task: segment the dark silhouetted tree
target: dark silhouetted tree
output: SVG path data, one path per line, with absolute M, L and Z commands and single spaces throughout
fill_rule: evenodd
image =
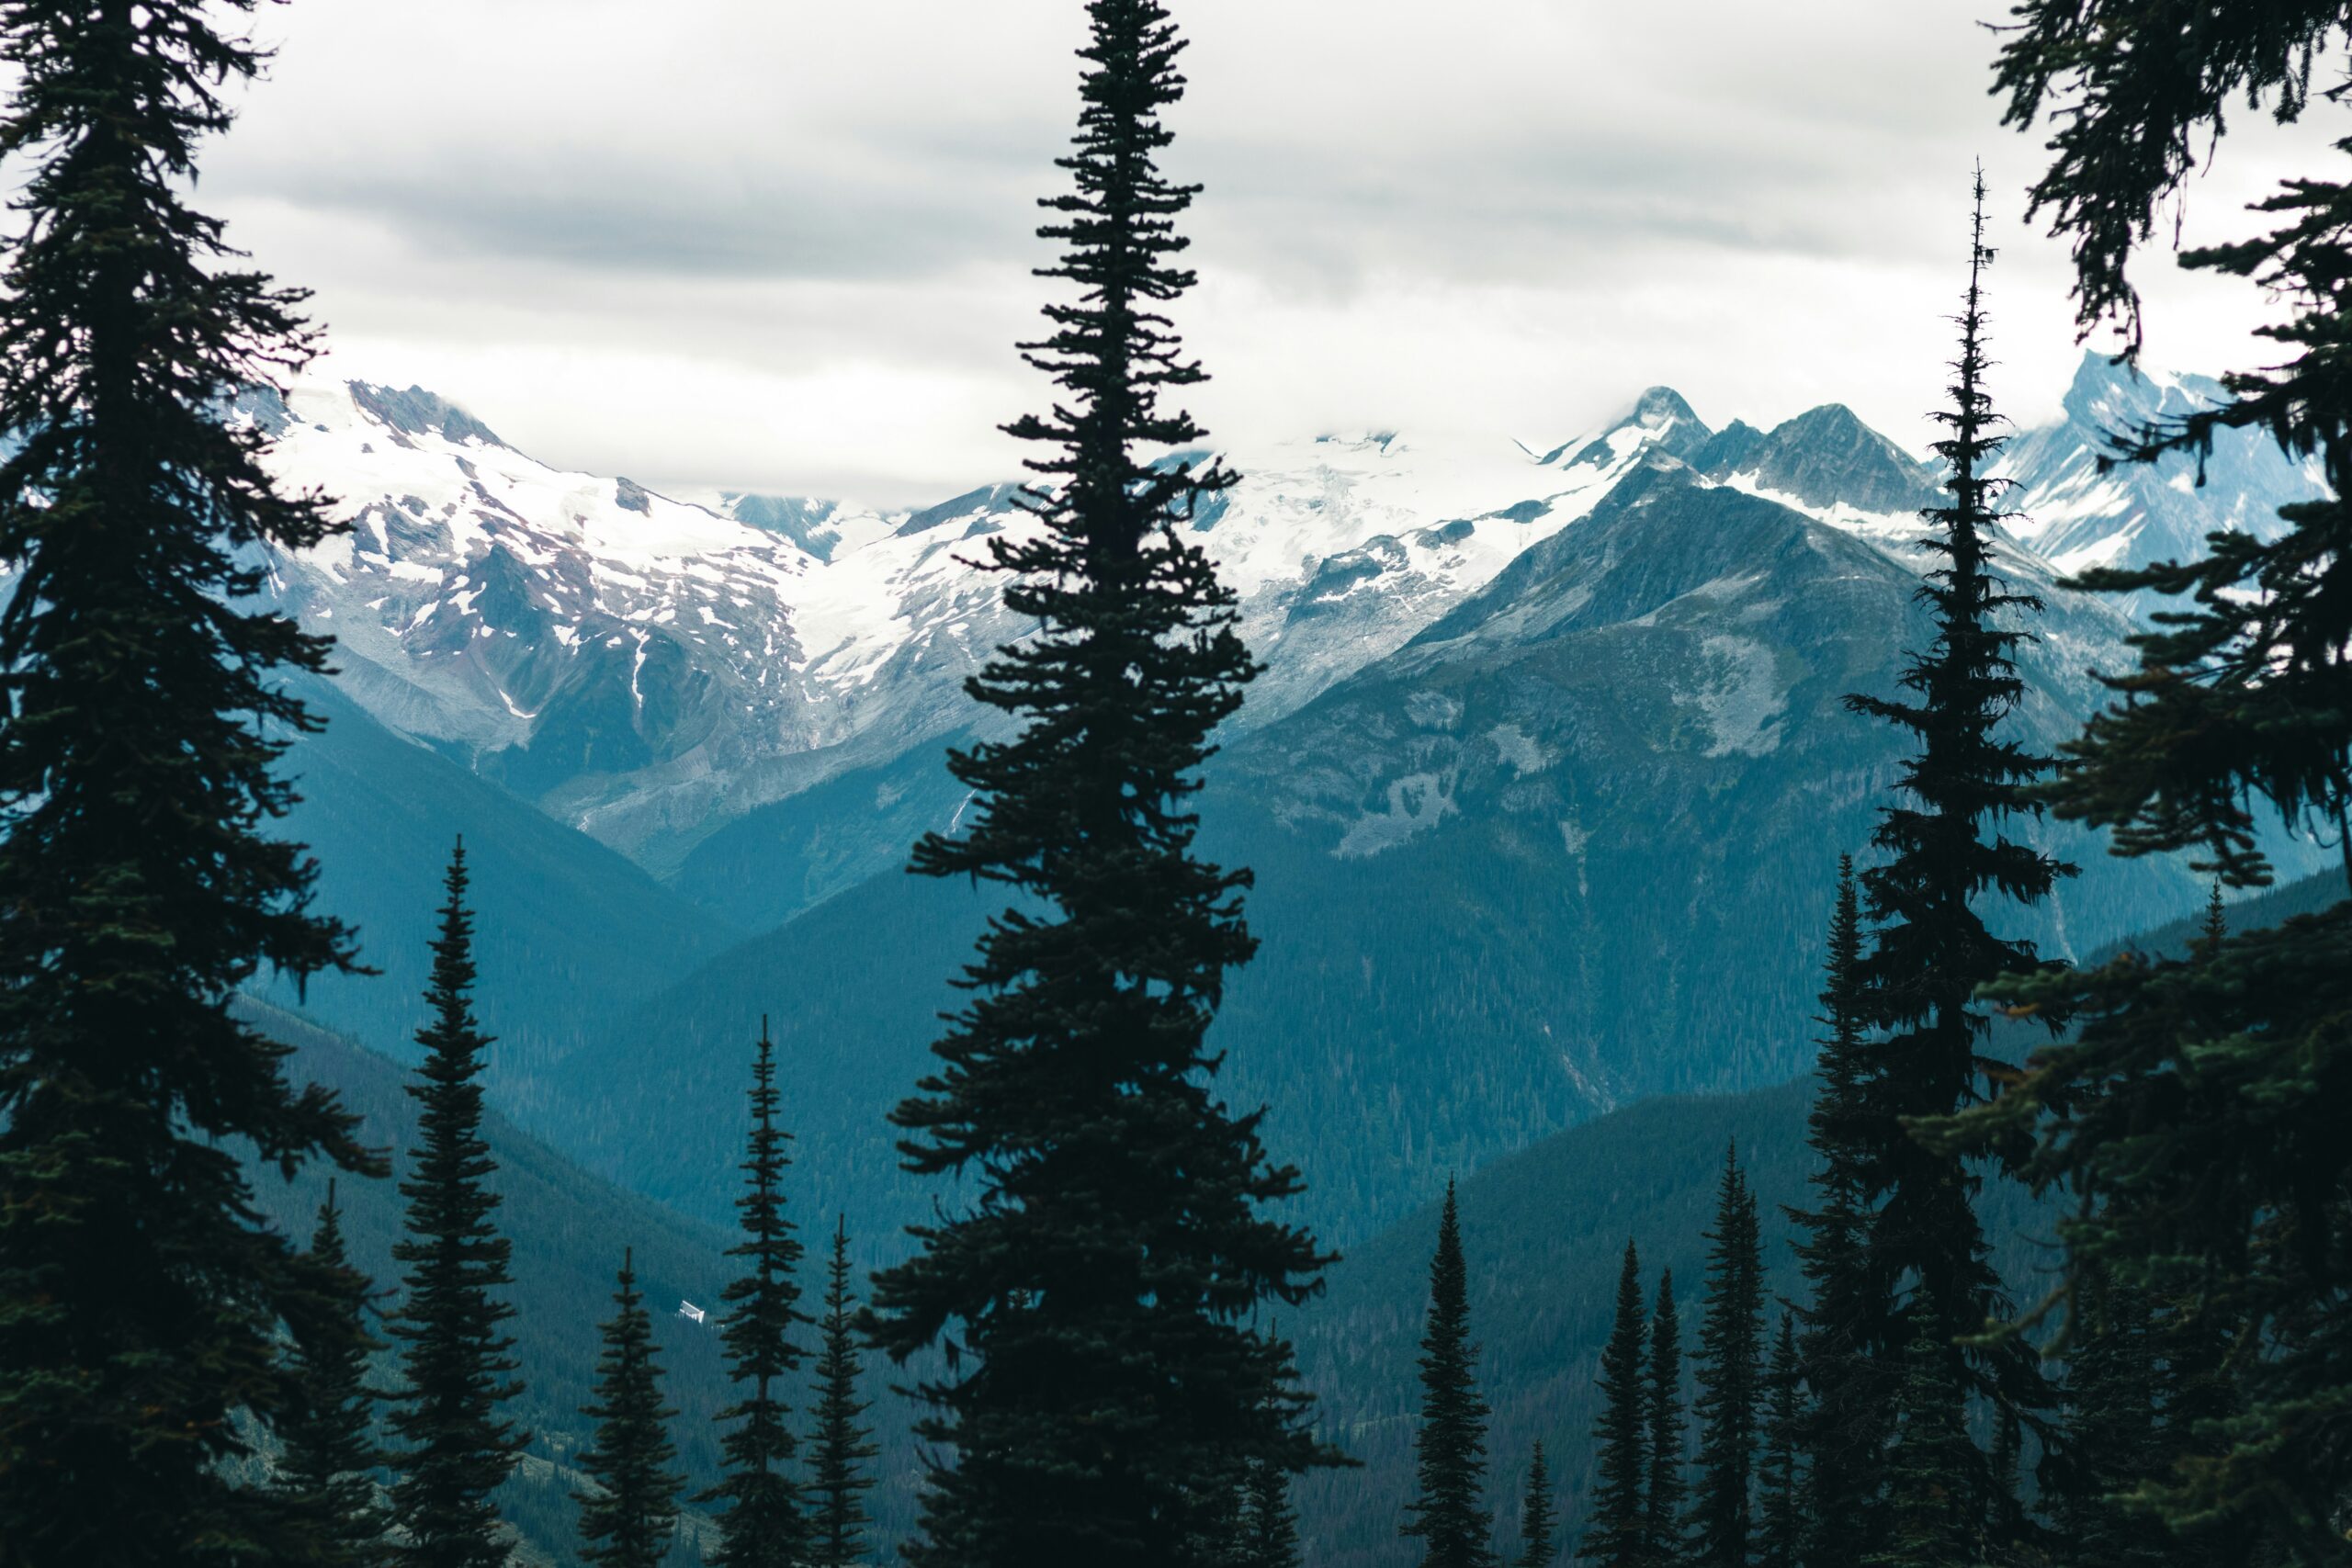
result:
M 2144 1483 L 2155 1479 L 2163 1462 L 2165 1436 L 2160 1424 L 2161 1352 L 2143 1293 L 2132 1286 L 2096 1275 L 2083 1284 L 2084 1306 L 2072 1319 L 2065 1382 L 2069 1462 L 2056 1472 L 2056 1516 L 2061 1538 L 2080 1560 L 2108 1568 L 2158 1568 L 2171 1560 L 2164 1527 L 2151 1513 L 2126 1500 Z
M 1787 1211 L 1804 1235 L 1795 1247 L 1807 1289 L 1797 1313 L 1804 1326 L 1799 1344 L 1803 1382 L 1809 1397 L 1797 1405 L 1801 1428 L 1795 1446 L 1804 1458 L 1803 1503 L 1794 1511 L 1810 1525 L 1803 1553 L 1809 1568 L 1853 1568 L 1871 1545 L 1880 1481 L 1879 1460 L 1894 1385 L 1866 1351 L 1866 1330 L 1883 1304 L 1869 1268 L 1865 1165 L 1874 1133 L 1861 1094 L 1868 1066 L 1861 973 L 1863 940 L 1852 857 L 1841 854 L 1818 1019 L 1827 1032 L 1820 1038 L 1815 1098 L 1808 1117 L 1808 1138 L 1817 1156 L 1812 1209 Z
M 1902 1362 L 1892 1446 L 1887 1458 L 1888 1529 L 1885 1542 L 1864 1560 L 1873 1568 L 1962 1568 L 1987 1561 L 1983 1508 L 1968 1480 L 1976 1449 L 1963 1424 L 1964 1393 L 1943 1326 L 1935 1312 L 1922 1309 Z
M 816 1390 L 808 1492 L 810 1507 L 808 1562 L 820 1568 L 842 1568 L 865 1561 L 867 1517 L 862 1497 L 876 1483 L 865 1468 L 878 1451 L 860 1420 L 869 1406 L 859 1395 L 861 1362 L 854 1327 L 854 1302 L 845 1222 L 838 1219 L 829 1263 Z
M 1550 1568 L 1558 1553 L 1556 1506 L 1544 1447 L 1540 1438 L 1534 1444 L 1521 1514 L 1521 1552 L 1518 1560 L 1518 1568 Z
M 1758 1471 L 1755 1568 L 1798 1568 L 1808 1535 L 1799 1458 L 1805 1437 L 1802 1385 L 1803 1371 L 1792 1313 L 1783 1313 L 1764 1383 L 1765 1411 Z
M 299 295 L 243 265 L 218 220 L 191 209 L 198 144 L 232 123 L 227 93 L 258 73 L 266 53 L 220 27 L 222 8 L 188 0 L 14 0 L 0 8 L 0 52 L 8 84 L 0 135 L 13 197 L 0 289 L 0 1542 L 21 1562 L 182 1567 L 299 1549 L 299 1511 L 276 1489 L 235 1487 L 231 1477 L 301 1396 L 274 1336 L 307 1285 L 289 1242 L 259 1224 L 239 1151 L 288 1173 L 313 1159 L 379 1175 L 334 1096 L 288 1082 L 285 1049 L 232 1017 L 232 997 L 265 968 L 297 980 L 351 966 L 351 932 L 310 909 L 315 868 L 280 823 L 296 797 L 272 770 L 290 737 L 314 728 L 297 678 L 324 670 L 330 643 L 248 602 L 266 582 L 268 550 L 309 548 L 335 532 L 321 496 L 283 494 L 262 465 L 265 433 L 228 414 L 238 395 L 296 371 L 314 351 Z
M 2229 934 L 2228 916 L 2221 884 L 2217 879 L 2210 887 L 2207 911 L 2199 929 L 2199 940 L 2203 945 L 2202 952 L 2218 953 Z
M 1761 1347 L 1763 1300 L 1761 1245 L 1756 1202 L 1732 1148 L 1726 1150 L 1713 1228 L 1709 1231 L 1708 1293 L 1696 1357 L 1696 1410 L 1700 1430 L 1697 1485 L 1690 1514 L 1690 1560 L 1715 1568 L 1747 1568 L 1753 1528 L 1751 1497 L 1763 1379 Z
M 2317 1064 L 2352 1061 L 2352 901 L 2165 963 L 2130 953 L 2093 972 L 2004 987 L 2005 1004 L 2075 1014 L 2078 1030 L 1972 1128 L 1977 1139 L 2039 1139 L 2033 1179 L 2099 1196 L 2064 1232 L 2075 1272 L 2093 1267 L 2231 1344 L 2241 1409 L 2208 1431 L 2220 1451 L 2184 1454 L 2157 1491 L 2165 1517 L 2241 1540 L 2259 1528 L 2289 1562 L 2342 1562 L 2344 1498 L 2352 1493 L 2352 1321 L 2340 1310 L 2344 1259 L 2352 1254 L 2352 1169 L 2341 1133 L 2352 1117 L 2352 1076 Z M 2074 586 L 2140 593 L 2157 608 L 2136 641 L 2137 667 L 2110 677 L 2116 698 L 2072 745 L 2050 795 L 2059 816 L 2111 829 L 2117 853 L 2196 850 L 2228 886 L 2258 886 L 2272 875 L 2256 836 L 2264 818 L 2333 836 L 2352 880 L 2352 392 L 2342 368 L 2352 349 L 2352 182 L 2315 175 L 2290 179 L 2256 208 L 2270 231 L 2182 255 L 2183 265 L 2247 280 L 2279 307 L 2270 366 L 2225 377 L 2226 400 L 2110 435 L 2119 461 L 2206 454 L 2222 430 L 2265 432 L 2323 477 L 2324 495 L 2280 509 L 2281 526 L 2212 534 L 2201 558 L 2083 573 Z M 2033 202 L 2073 245 L 2082 327 L 2120 321 L 2130 356 L 2141 341 L 2140 302 L 2128 265 L 2234 107 L 2256 102 L 2291 120 L 2312 103 L 2316 64 L 2341 70 L 2344 14 L 2315 0 L 2211 7 L 2182 0 L 2026 0 L 2003 44 L 1998 85 L 2021 128 L 2048 118 L 2052 155 Z
M 1663 1563 L 1682 1556 L 1686 1540 L 1682 1527 L 1688 1461 L 1682 1382 L 1682 1344 L 1671 1269 L 1662 1272 L 1650 1323 L 1645 1416 L 1649 1450 L 1645 1504 L 1645 1528 L 1653 1559 Z
M 1251 1468 L 1242 1508 L 1243 1546 L 1238 1557 L 1243 1568 L 1299 1568 L 1301 1560 L 1296 1511 L 1291 1501 L 1291 1477 L 1277 1466 L 1261 1463 Z
M 373 1438 L 376 1392 L 368 1382 L 369 1357 L 384 1347 L 368 1332 L 368 1280 L 351 1266 L 343 1236 L 334 1181 L 330 1180 L 309 1248 L 299 1260 L 314 1282 L 287 1317 L 291 1360 L 301 1393 L 297 1409 L 280 1423 L 283 1447 L 277 1468 L 277 1485 L 295 1504 L 310 1537 L 294 1561 L 322 1568 L 374 1568 L 391 1560 L 387 1515 L 379 1505 L 374 1474 L 384 1459 Z
M 678 1516 L 677 1497 L 684 1479 L 671 1469 L 677 1456 L 667 1425 L 678 1412 L 663 1404 L 650 1318 L 636 1288 L 630 1256 L 626 1252 L 614 1297 L 616 1312 L 602 1326 L 603 1344 L 595 1371 L 595 1402 L 581 1412 L 597 1422 L 594 1442 L 579 1456 L 578 1468 L 596 1483 L 593 1489 L 573 1494 L 579 1505 L 582 1560 L 604 1568 L 657 1568 L 670 1551 Z
M 1649 1468 L 1648 1401 L 1645 1380 L 1646 1324 L 1635 1243 L 1629 1239 L 1621 1269 L 1612 1328 L 1601 1353 L 1598 1382 L 1603 1403 L 1593 1431 L 1598 1478 L 1577 1556 L 1608 1568 L 1643 1568 L 1651 1562 L 1644 1512 L 1645 1486 Z
M 942 1346 L 945 1370 L 921 1385 L 923 1438 L 955 1457 L 928 1478 L 916 1568 L 1031 1568 L 1042 1561 L 1188 1565 L 1204 1553 L 1200 1515 L 1232 1496 L 1254 1461 L 1295 1471 L 1337 1459 L 1310 1436 L 1289 1345 L 1250 1326 L 1262 1303 L 1304 1302 L 1327 1260 L 1308 1235 L 1262 1213 L 1302 1186 L 1260 1143 L 1261 1114 L 1235 1115 L 1212 1092 L 1220 1060 L 1203 1043 L 1229 971 L 1255 950 L 1239 906 L 1249 877 L 1195 854 L 1197 771 L 1257 667 L 1236 631 L 1237 605 L 1190 530 L 1196 506 L 1233 482 L 1229 470 L 1170 453 L 1197 446 L 1204 433 L 1171 399 L 1204 379 L 1163 312 L 1193 284 L 1175 224 L 1195 192 L 1164 178 L 1156 162 L 1171 139 L 1159 116 L 1182 96 L 1181 39 L 1158 0 L 1092 0 L 1069 192 L 1046 202 L 1063 258 L 1045 274 L 1068 289 L 1028 356 L 1063 389 L 1049 414 L 1016 420 L 1009 433 L 1042 446 L 1026 521 L 985 546 L 1009 610 L 1035 631 L 999 652 L 966 689 L 1014 732 L 950 753 L 950 772 L 973 793 L 958 834 L 926 836 L 912 858 L 917 874 L 985 882 L 1007 894 L 960 981 L 969 998 L 933 1049 L 940 1064 L 893 1115 L 911 1172 L 971 1177 L 969 1204 L 915 1232 L 921 1252 L 876 1278 L 876 1342 L 896 1360 Z
M 2033 1347 L 2016 1336 L 1984 1337 L 1985 1323 L 2010 1315 L 1973 1204 L 1982 1179 L 1958 1153 L 1915 1137 L 1908 1119 L 1946 1117 L 1981 1100 L 1987 1078 L 2012 1071 L 1982 1050 L 1990 1018 L 1974 1001 L 1980 986 L 2040 964 L 2031 942 L 1995 935 L 1975 905 L 1988 895 L 2028 905 L 2041 901 L 2070 868 L 2007 832 L 2013 820 L 2032 820 L 2043 808 L 2028 788 L 2051 764 L 1999 732 L 2025 692 L 2013 658 L 2040 601 L 2010 588 L 1993 561 L 2004 481 L 1992 472 L 2004 440 L 1985 387 L 1983 184 L 1980 173 L 1951 405 L 1934 415 L 1947 434 L 1932 448 L 1947 466 L 1949 503 L 1928 510 L 1925 547 L 1938 561 L 1918 592 L 1935 629 L 1928 649 L 1907 658 L 1897 699 L 1851 695 L 1849 706 L 1904 730 L 1917 743 L 1898 778 L 1899 802 L 1883 809 L 1872 840 L 1884 858 L 1860 877 L 1874 943 L 1858 965 L 1865 1022 L 1884 1032 L 1866 1052 L 1861 1169 L 1868 1201 L 1869 1299 L 1858 1330 L 1864 1351 L 1886 1364 L 1903 1359 L 1922 1321 L 1947 1345 L 1961 1397 L 1986 1402 L 1997 1426 L 2022 1419 L 2045 1431 L 2054 1399 Z M 2000 1539 L 2021 1537 L 2027 1519 L 1985 1454 L 1970 1443 L 1963 1472 L 1939 1480 L 1998 1523 Z
M 1430 1272 L 1430 1292 L 1419 1365 L 1422 1404 L 1417 1447 L 1419 1491 L 1401 1532 L 1421 1542 L 1423 1568 L 1483 1568 L 1491 1562 L 1491 1511 L 1484 1506 L 1487 1465 L 1486 1432 L 1489 1408 L 1477 1389 L 1477 1346 L 1470 1340 L 1466 1282 L 1453 1182 L 1449 1181 Z
M 806 1526 L 791 1470 L 797 1449 L 783 1386 L 797 1374 L 805 1354 L 795 1335 L 802 1320 L 796 1270 L 804 1252 L 787 1215 L 784 1181 L 791 1135 L 779 1125 L 774 1045 L 763 1017 L 754 1055 L 743 1191 L 735 1201 L 744 1238 L 727 1254 L 744 1260 L 744 1272 L 722 1292 L 721 1339 L 740 1397 L 717 1418 L 732 1426 L 721 1442 L 726 1474 L 696 1502 L 724 1503 L 714 1562 L 727 1568 L 790 1568 L 801 1562 Z
M 407 1536 L 405 1560 L 416 1568 L 503 1568 L 507 1555 L 492 1495 L 512 1472 L 529 1437 L 498 1414 L 521 1390 L 511 1338 L 502 1330 L 514 1310 L 504 1299 L 511 1246 L 494 1224 L 500 1199 L 488 1181 L 496 1168 L 481 1133 L 482 1055 L 491 1041 L 481 1031 L 470 1004 L 476 976 L 464 848 L 453 849 L 427 992 L 433 1021 L 416 1035 L 426 1055 L 407 1091 L 418 1103 L 419 1146 L 400 1190 L 408 1205 L 405 1238 L 394 1245 L 392 1258 L 406 1268 L 404 1301 L 387 1330 L 400 1347 L 403 1385 L 395 1394 L 390 1422 L 406 1447 L 394 1455 L 394 1516 Z

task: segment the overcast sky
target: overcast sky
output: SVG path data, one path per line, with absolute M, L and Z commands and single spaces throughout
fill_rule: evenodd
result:
M 266 267 L 315 290 L 342 375 L 426 384 L 545 459 L 680 490 L 722 486 L 896 502 L 932 499 L 1012 471 L 1018 456 L 993 426 L 1040 402 L 1043 384 L 1012 353 L 1041 299 L 1034 197 L 1053 192 L 1074 110 L 1080 0 L 297 0 L 259 20 L 281 56 L 205 164 L 204 197 Z M 1907 445 L 1923 444 L 1962 273 L 1969 167 L 1985 160 L 2002 253 L 1992 296 L 2005 406 L 2022 421 L 2052 412 L 2076 359 L 2062 250 L 2021 222 L 2041 139 L 2003 128 L 1989 86 L 1994 0 L 1175 0 L 1193 88 L 1173 117 L 1172 172 L 1207 186 L 1188 225 L 1202 281 L 1178 320 L 1215 378 L 1193 401 L 1216 437 L 1240 446 L 1343 428 L 1465 433 L 1555 444 L 1660 381 L 1679 388 L 1708 420 L 1770 422 L 1835 399 Z M 2151 258 L 2150 360 L 2197 370 L 2245 362 L 2267 304 L 2244 286 L 2190 276 Z M 2241 207 L 2283 172 L 2317 164 L 2332 122 L 2275 132 L 2253 118 L 2188 197 L 2189 238 L 2242 231 Z

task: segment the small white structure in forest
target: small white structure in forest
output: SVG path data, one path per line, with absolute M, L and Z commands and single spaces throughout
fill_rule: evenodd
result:
M 682 1299 L 677 1314 L 698 1324 L 704 1323 L 707 1316 L 706 1311 L 688 1301 Z

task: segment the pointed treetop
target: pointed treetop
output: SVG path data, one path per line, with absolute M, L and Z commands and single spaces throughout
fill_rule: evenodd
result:
M 2211 885 L 2207 908 L 2200 931 L 2200 940 L 2205 952 L 2215 952 L 2228 937 L 2228 921 L 2222 884 L 2217 877 Z
M 1523 1548 L 1516 1568 L 1549 1568 L 1557 1554 L 1557 1514 L 1543 1440 L 1534 1441 L 1521 1513 L 1521 1529 Z

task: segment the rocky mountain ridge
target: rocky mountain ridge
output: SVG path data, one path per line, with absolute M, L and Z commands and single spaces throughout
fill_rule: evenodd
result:
M 678 875 L 706 840 L 751 816 L 847 777 L 935 770 L 936 746 L 974 721 L 960 682 L 995 646 L 1018 635 L 979 557 L 987 536 L 1033 526 L 1010 484 L 986 485 L 926 509 L 894 513 L 801 498 L 726 493 L 696 505 L 621 478 L 559 471 L 515 450 L 483 422 L 435 393 L 350 382 L 304 385 L 239 405 L 276 436 L 272 464 L 286 479 L 334 495 L 352 532 L 275 566 L 278 599 L 307 624 L 337 636 L 345 688 L 368 712 L 664 875 Z M 1393 433 L 1324 436 L 1231 455 L 1247 477 L 1193 525 L 1243 600 L 1246 636 L 1269 664 L 1237 727 L 1264 728 L 1407 644 L 1539 545 L 1576 524 L 1650 458 L 1673 458 L 1702 480 L 1778 502 L 1908 558 L 1917 507 L 1933 501 L 1935 471 L 1833 403 L 1762 430 L 1740 422 L 1714 430 L 1670 389 L 1653 388 L 1602 430 L 1537 452 L 1511 442 L 1419 441 Z M 2086 360 L 2061 425 L 2023 434 L 2011 449 L 2017 544 L 2064 566 L 2147 558 L 2215 526 L 2263 528 L 2279 502 L 2312 491 L 2311 474 L 2250 436 L 2215 457 L 2205 490 L 2168 469 L 2098 471 L 2098 429 L 2177 412 L 2216 389 L 2194 378 L 2131 379 L 2103 361 Z M 829 886 L 878 863 L 851 855 Z

